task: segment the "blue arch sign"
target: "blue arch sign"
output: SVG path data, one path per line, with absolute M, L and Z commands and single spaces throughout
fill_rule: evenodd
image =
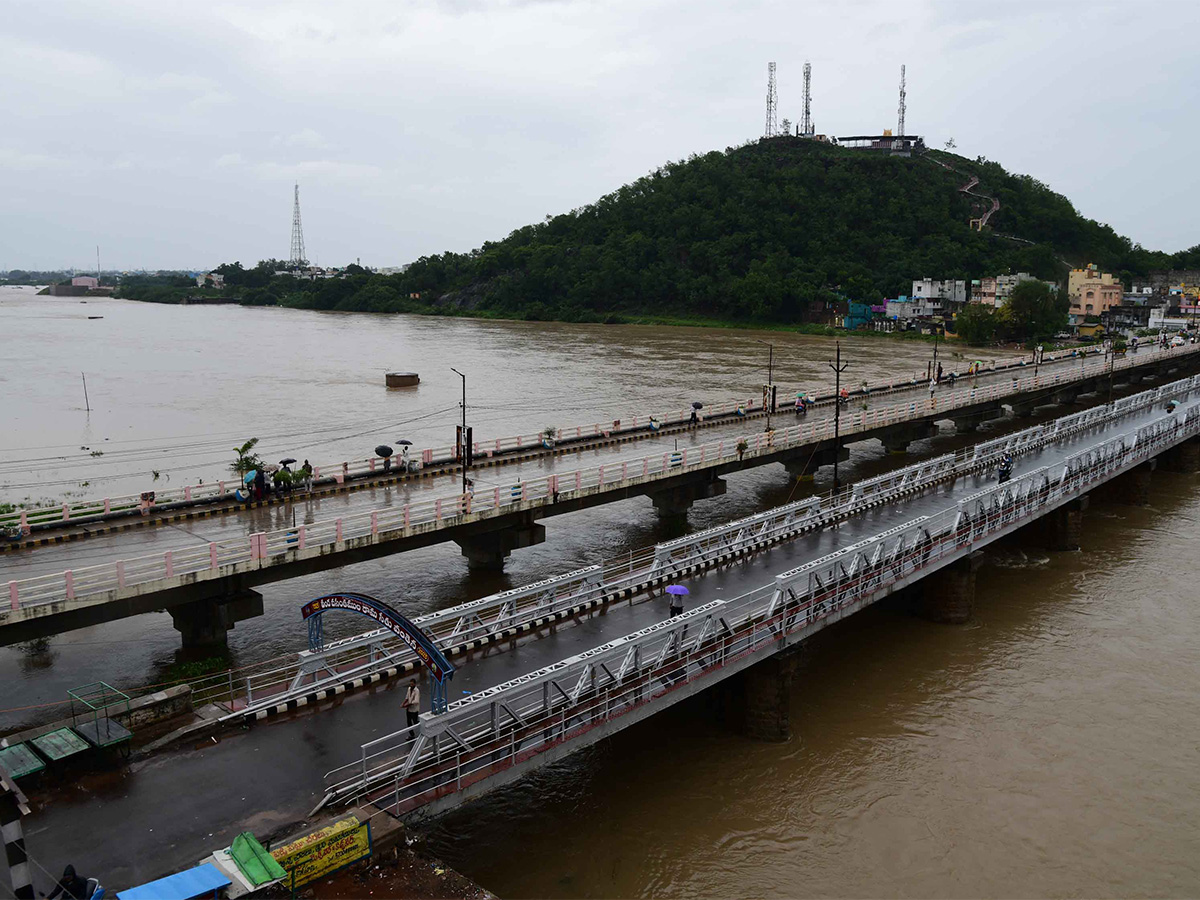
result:
M 370 596 L 354 593 L 338 593 L 315 599 L 302 606 L 302 619 L 309 621 L 310 645 L 313 650 L 323 649 L 321 618 L 325 612 L 342 610 L 363 615 L 399 637 L 410 647 L 430 673 L 435 683 L 434 696 L 434 712 L 445 712 L 445 683 L 452 678 L 455 668 L 424 631 L 386 603 Z

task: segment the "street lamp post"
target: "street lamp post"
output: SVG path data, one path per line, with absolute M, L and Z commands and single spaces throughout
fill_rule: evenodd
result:
M 765 344 L 769 349 L 768 376 L 768 388 L 766 400 L 767 412 L 767 430 L 771 431 L 771 417 L 774 407 L 773 376 L 773 344 L 756 338 L 756 343 Z
M 452 366 L 450 370 L 459 375 L 462 380 L 462 420 L 459 447 L 460 460 L 462 468 L 462 485 L 463 493 L 467 494 L 467 464 L 468 458 L 466 416 L 466 380 L 465 375 Z
M 836 345 L 836 363 L 830 361 L 829 365 L 835 372 L 835 432 L 834 479 L 833 492 L 835 496 L 839 489 L 840 428 L 841 395 L 840 390 L 840 375 L 848 367 L 848 363 L 842 365 L 840 357 L 840 340 Z

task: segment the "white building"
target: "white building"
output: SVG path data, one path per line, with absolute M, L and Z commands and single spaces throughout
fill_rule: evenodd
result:
M 885 317 L 903 320 L 908 319 L 925 318 L 942 315 L 944 311 L 944 306 L 942 300 L 919 297 L 908 298 L 902 297 L 896 300 L 887 300 Z
M 928 278 L 920 280 L 913 280 L 912 297 L 914 301 L 919 299 L 940 300 L 951 303 L 965 304 L 967 300 L 967 282 L 963 280 L 943 280 L 939 281 Z

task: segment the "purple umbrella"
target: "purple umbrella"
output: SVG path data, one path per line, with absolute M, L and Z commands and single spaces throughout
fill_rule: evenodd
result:
M 677 595 L 687 595 L 691 592 L 684 586 L 680 585 L 668 585 L 665 590 L 668 594 Z

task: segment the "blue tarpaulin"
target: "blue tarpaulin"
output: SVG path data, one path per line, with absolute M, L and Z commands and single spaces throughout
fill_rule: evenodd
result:
M 116 895 L 121 900 L 187 900 L 207 896 L 216 896 L 217 891 L 230 885 L 232 881 L 211 864 L 206 864 L 132 888 L 121 891 Z

